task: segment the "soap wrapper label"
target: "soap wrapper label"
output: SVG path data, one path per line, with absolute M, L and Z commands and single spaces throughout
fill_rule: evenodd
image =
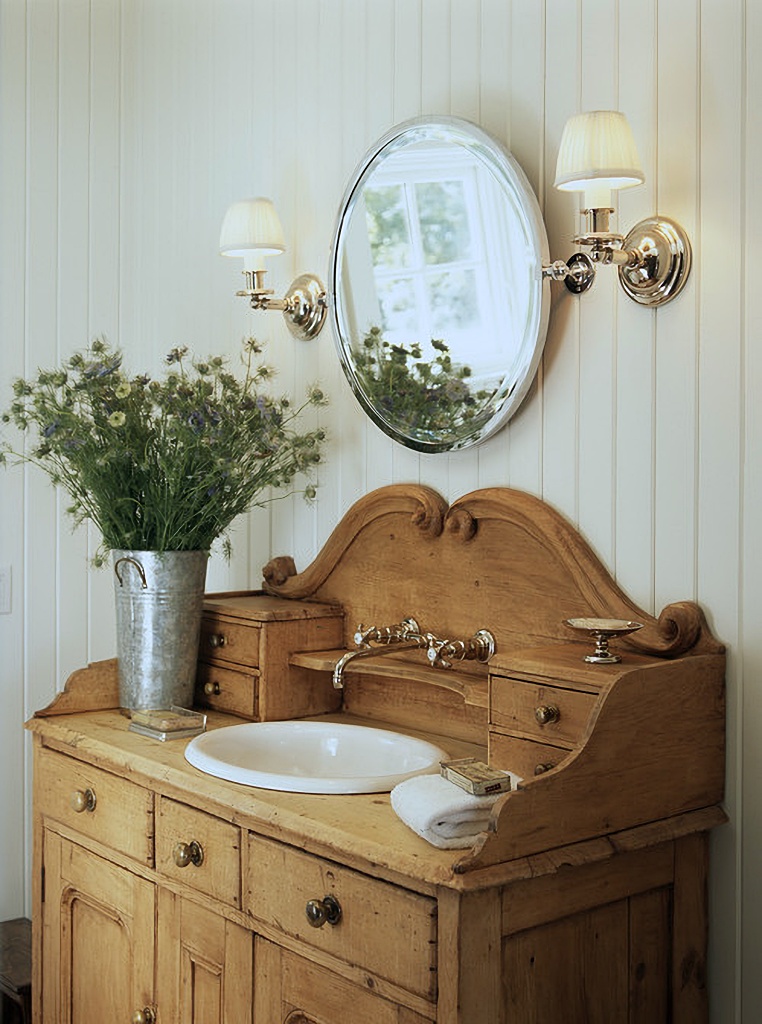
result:
M 509 772 L 493 768 L 484 762 L 474 758 L 465 758 L 440 763 L 440 774 L 444 778 L 470 793 L 476 796 L 492 795 L 511 791 L 511 777 Z

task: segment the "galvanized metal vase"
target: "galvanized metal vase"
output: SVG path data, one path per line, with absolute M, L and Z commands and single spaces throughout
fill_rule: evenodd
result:
M 149 551 L 113 550 L 120 705 L 126 709 L 166 708 L 173 704 L 185 707 L 192 707 L 208 551 Z

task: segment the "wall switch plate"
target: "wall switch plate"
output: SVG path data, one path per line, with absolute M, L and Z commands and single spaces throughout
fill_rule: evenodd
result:
M 10 614 L 12 605 L 12 587 L 11 589 L 12 573 L 11 566 L 7 564 L 0 566 L 0 614 Z

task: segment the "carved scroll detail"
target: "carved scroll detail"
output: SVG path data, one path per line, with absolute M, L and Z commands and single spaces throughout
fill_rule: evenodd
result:
M 445 527 L 448 532 L 458 537 L 461 541 L 466 542 L 472 539 L 476 534 L 478 525 L 476 520 L 469 511 L 463 508 L 457 508 L 453 507 L 448 511 L 445 521 Z
M 710 633 L 703 611 L 695 602 L 685 601 L 667 605 L 661 612 L 656 622 L 655 629 L 647 631 L 645 637 L 634 634 L 626 640 L 629 646 L 644 653 L 653 654 L 667 657 L 678 656 L 690 650 L 700 651 L 704 653 L 722 653 L 726 648 Z
M 318 556 L 304 572 L 294 575 L 285 575 L 288 556 L 273 559 L 264 568 L 265 589 L 272 593 L 291 598 L 309 597 L 323 584 L 360 533 L 374 521 L 384 516 L 409 514 L 410 521 L 425 537 L 436 538 L 442 534 L 447 504 L 435 490 L 421 485 L 390 485 L 371 492 L 360 499 L 350 508 L 328 539 Z
M 267 563 L 263 568 L 263 577 L 266 583 L 273 588 L 282 586 L 289 578 L 297 574 L 296 566 L 294 560 L 291 556 L 276 556 Z

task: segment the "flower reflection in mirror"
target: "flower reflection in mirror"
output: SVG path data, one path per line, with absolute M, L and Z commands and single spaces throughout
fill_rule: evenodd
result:
M 355 351 L 356 370 L 367 398 L 385 419 L 393 418 L 399 429 L 414 438 L 448 442 L 461 436 L 464 428 L 478 429 L 493 415 L 489 403 L 496 389 L 474 387 L 471 381 L 472 371 L 470 366 L 453 362 L 447 343 L 440 339 L 430 339 L 431 355 L 425 355 L 420 343 L 413 343 L 408 346 L 387 342 L 380 327 L 372 326 Z

